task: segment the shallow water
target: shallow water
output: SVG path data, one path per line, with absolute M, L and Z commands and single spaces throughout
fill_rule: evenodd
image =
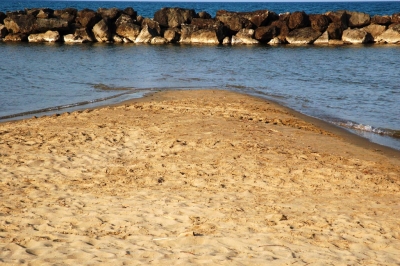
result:
M 0 117 L 5 118 L 16 114 L 49 108 L 59 112 L 58 107 L 75 107 L 81 104 L 95 105 L 121 101 L 133 97 L 139 97 L 149 91 L 173 88 L 219 88 L 243 92 L 273 99 L 303 113 L 329 121 L 350 128 L 358 128 L 359 133 L 377 142 L 400 150 L 400 140 L 383 134 L 389 135 L 400 130 L 400 108 L 400 81 L 398 75 L 400 52 L 400 46 L 352 46 L 330 47 L 305 46 L 301 47 L 285 46 L 274 47 L 268 46 L 209 46 L 167 45 L 161 46 L 126 44 L 121 45 L 99 44 L 68 45 L 64 44 L 20 44 L 0 43 L 0 81 Z

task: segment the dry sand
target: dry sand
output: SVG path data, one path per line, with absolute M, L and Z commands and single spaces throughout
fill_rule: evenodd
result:
M 222 91 L 172 91 L 154 94 L 140 101 L 110 107 L 0 124 L 0 264 L 57 265 L 133 265 L 142 264 L 165 265 L 176 264 L 241 265 L 400 265 L 400 167 L 399 152 L 386 153 L 371 147 L 352 144 L 348 139 L 328 129 L 306 121 L 296 114 L 271 102 L 235 93 Z

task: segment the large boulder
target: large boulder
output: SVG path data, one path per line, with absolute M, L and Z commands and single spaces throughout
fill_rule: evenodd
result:
M 63 19 L 57 18 L 48 18 L 46 19 L 42 18 L 38 18 L 35 23 L 35 31 L 41 33 L 49 31 L 65 31 L 69 30 L 69 26 L 68 21 Z
M 355 28 L 353 29 L 350 28 L 343 31 L 342 39 L 344 43 L 355 44 L 362 44 L 367 43 L 372 41 L 372 39 L 370 35 L 366 30 L 362 29 Z
M 144 18 L 141 23 L 142 28 L 146 26 L 152 31 L 155 32 L 153 31 L 157 32 L 157 36 L 161 34 L 161 28 L 158 22 L 148 18 Z
M 325 31 L 319 38 L 315 40 L 313 44 L 318 45 L 325 44 L 329 44 L 329 35 L 327 31 Z
M 391 23 L 395 24 L 400 23 L 400 13 L 396 13 L 392 15 L 391 18 Z
M 146 23 L 142 28 L 140 32 L 135 41 L 135 43 L 150 43 L 153 38 L 157 36 L 158 36 L 158 34 L 156 30 L 149 28 L 149 27 Z
M 271 25 L 277 27 L 278 31 L 278 37 L 281 41 L 283 43 L 287 42 L 286 41 L 286 36 L 289 34 L 290 30 L 285 19 L 280 20 L 272 22 Z
M 344 30 L 348 28 L 348 13 L 345 11 L 333 11 L 335 12 L 329 11 L 331 12 L 328 12 L 324 15 L 327 15 L 332 22 L 336 24 L 341 26 L 342 30 Z
M 392 44 L 400 43 L 400 24 L 395 24 L 397 25 L 388 29 L 379 36 L 376 38 L 377 42 L 387 43 Z
M 44 33 L 32 34 L 28 36 L 28 41 L 31 42 L 57 42 L 59 41 L 61 37 L 59 33 L 56 31 L 48 31 Z
M 370 24 L 369 26 L 363 28 L 366 32 L 370 34 L 375 43 L 376 42 L 378 41 L 378 37 L 384 32 L 385 32 L 387 27 L 383 25 L 374 24 Z
M 371 23 L 374 24 L 385 25 L 387 26 L 391 24 L 391 17 L 386 15 L 384 16 L 376 15 L 371 18 Z
M 8 31 L 6 27 L 2 24 L 0 24 L 0 39 L 4 38 L 8 33 Z
M 76 28 L 72 34 L 65 35 L 64 38 L 64 42 L 80 43 L 89 42 L 93 42 L 96 40 L 94 36 L 92 31 L 86 28 Z
M 274 12 L 266 10 L 256 10 L 258 11 L 248 12 L 239 12 L 235 13 L 237 14 L 241 17 L 245 18 L 253 24 L 253 28 L 262 27 L 260 26 L 265 26 L 271 23 L 271 22 L 279 19 L 279 16 Z
M 328 35 L 329 35 L 329 39 L 340 40 L 342 39 L 342 35 L 343 31 L 342 24 L 340 23 L 332 22 L 334 23 L 330 23 L 327 29 Z
M 219 36 L 216 30 L 210 29 L 198 29 L 200 30 L 194 31 L 192 32 L 191 37 L 191 43 L 196 44 L 218 44 L 222 42 L 223 38 L 221 38 L 220 34 Z
M 154 17 L 154 21 L 157 21 L 161 27 L 168 28 L 173 28 L 175 27 L 180 28 L 181 24 L 190 24 L 193 18 L 197 17 L 196 13 L 193 9 L 171 8 L 162 8 L 162 9 L 155 12 Z
M 241 29 L 236 35 L 232 36 L 231 44 L 233 45 L 238 44 L 257 44 L 260 42 L 255 39 L 254 38 L 254 33 L 255 33 L 254 29 Z
M 290 30 L 307 27 L 310 25 L 310 21 L 308 15 L 303 11 L 299 11 L 292 13 L 290 16 L 288 26 Z
M 140 26 L 135 24 L 133 20 L 129 15 L 123 14 L 117 19 L 117 20 L 115 24 L 116 26 L 116 33 L 120 36 L 125 38 L 133 42 L 135 41 L 141 30 Z
M 101 20 L 101 16 L 96 12 L 92 10 L 88 9 L 84 9 L 77 12 L 76 22 L 80 24 L 83 27 L 90 29 L 92 29 L 96 23 L 97 23 Z
M 164 37 L 167 41 L 171 43 L 175 43 L 179 41 L 181 37 L 181 30 L 177 28 L 169 28 L 164 31 Z
M 108 21 L 108 18 L 100 20 L 98 23 L 97 22 L 94 26 L 92 30 L 93 33 L 95 38 L 98 42 L 109 42 L 112 38 L 112 36 Z
M 270 26 L 266 26 L 258 27 L 255 31 L 254 39 L 255 37 L 255 39 L 261 42 L 268 42 L 279 35 L 278 34 L 279 31 L 277 27 L 272 25 Z
M 191 39 L 192 33 L 198 30 L 199 30 L 197 26 L 193 25 L 182 24 L 181 27 L 181 31 L 180 38 L 179 42 L 184 44 L 188 44 L 191 43 Z
M 224 24 L 226 29 L 226 33 L 229 35 L 233 35 L 240 31 L 240 30 L 245 28 L 248 29 L 253 28 L 253 23 L 243 16 L 238 12 L 231 12 L 223 10 L 219 10 L 216 15 L 216 19 Z
M 202 32 L 202 36 L 206 36 L 207 34 L 216 35 L 216 39 L 217 38 L 219 43 L 221 43 L 225 36 L 223 23 L 217 20 L 213 19 L 208 19 L 194 18 L 191 23 L 191 25 L 195 26 L 200 30 L 206 30 Z
M 97 12 L 101 17 L 107 21 L 111 21 L 114 22 L 118 19 L 122 12 L 117 8 L 112 8 L 108 9 L 104 8 L 99 8 L 97 11 Z
M 7 42 L 23 42 L 28 41 L 28 34 L 24 33 L 11 33 L 4 37 L 6 38 L 2 39 Z
M 365 13 L 359 12 L 350 12 L 349 15 L 349 22 L 348 26 L 352 28 L 361 28 L 367 26 L 371 23 L 371 19 L 370 15 Z
M 302 44 L 300 45 L 307 44 L 311 44 L 321 36 L 321 33 L 312 29 L 311 27 L 305 27 L 307 28 L 302 28 L 296 29 L 292 31 L 287 35 L 286 39 L 289 44 Z
M 31 15 L 19 15 L 11 14 L 13 15 L 8 15 L 4 20 L 4 24 L 8 31 L 11 33 L 18 34 L 16 33 L 28 34 L 33 33 L 35 30 L 36 20 L 35 16 Z
M 73 8 L 65 8 L 67 9 L 59 10 L 55 10 L 53 14 L 54 17 L 59 18 L 63 20 L 65 20 L 70 24 L 74 22 L 76 18 L 78 11 L 77 9 Z
M 122 12 L 122 13 L 127 15 L 131 17 L 131 18 L 135 20 L 137 17 L 137 11 L 135 11 L 132 7 L 129 7 L 125 8 Z
M 316 14 L 317 15 L 309 15 L 309 18 L 311 26 L 315 31 L 324 32 L 328 27 L 330 23 L 330 21 L 329 16 Z

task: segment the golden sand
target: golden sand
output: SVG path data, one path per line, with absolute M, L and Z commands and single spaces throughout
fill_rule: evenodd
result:
M 358 145 L 329 128 L 305 120 L 297 114 L 268 101 L 231 92 L 206 90 L 202 91 L 173 91 L 154 94 L 141 100 L 115 106 L 0 124 L 0 264 L 57 265 L 187 265 L 191 264 L 226 265 L 354 265 L 400 265 L 400 166 L 399 153 L 378 151 L 375 146 Z

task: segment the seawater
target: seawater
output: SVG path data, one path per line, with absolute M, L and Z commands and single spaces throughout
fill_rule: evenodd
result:
M 301 112 L 342 126 L 375 142 L 400 150 L 400 140 L 393 136 L 400 131 L 400 79 L 398 75 L 400 52 L 400 45 L 354 45 L 333 47 L 303 46 L 241 46 L 151 45 L 119 44 L 83 44 L 79 45 L 53 44 L 0 43 L 0 120 L 16 119 L 50 112 L 58 112 L 118 102 L 135 97 L 140 97 L 146 92 L 176 88 L 186 89 L 205 88 L 219 88 L 237 91 L 272 99 Z M 137 5 L 136 11 L 142 2 L 23 2 L 11 2 L 26 7 L 46 6 L 54 8 L 75 5 L 78 9 L 116 6 L 120 8 Z M 234 3 L 238 8 L 233 10 L 230 2 L 226 9 L 237 11 L 264 9 L 268 3 L 251 3 L 255 8 L 246 8 L 249 3 Z M 175 6 L 190 7 L 188 3 L 146 3 L 147 9 L 153 8 L 153 13 L 162 6 Z M 323 13 L 327 3 L 291 3 L 312 5 L 316 13 Z M 194 3 L 222 10 L 227 3 Z M 288 7 L 283 3 L 274 3 L 281 8 Z M 370 3 L 364 3 L 364 9 L 372 8 Z M 386 14 L 396 13 L 390 7 Z M 207 8 L 196 8 L 197 13 Z M 388 2 L 389 7 L 394 2 Z

